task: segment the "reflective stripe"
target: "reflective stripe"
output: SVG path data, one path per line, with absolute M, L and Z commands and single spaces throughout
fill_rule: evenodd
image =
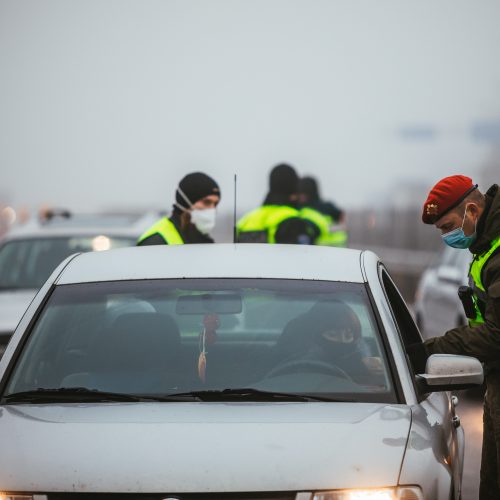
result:
M 137 243 L 140 243 L 147 238 L 155 234 L 159 234 L 165 241 L 169 245 L 175 245 L 184 244 L 184 241 L 175 226 L 171 220 L 165 217 L 157 222 L 150 228 L 139 238 Z
M 476 326 L 484 323 L 484 318 L 481 309 L 484 309 L 488 296 L 483 284 L 481 275 L 484 267 L 491 256 L 500 246 L 500 237 L 499 237 L 493 241 L 489 250 L 478 256 L 475 256 L 469 271 L 469 284 L 473 290 L 474 294 L 474 303 L 476 311 L 476 318 L 468 321 L 470 326 Z

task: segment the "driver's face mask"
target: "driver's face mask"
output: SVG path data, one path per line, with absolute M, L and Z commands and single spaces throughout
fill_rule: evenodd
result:
M 176 203 L 175 205 L 184 212 L 190 213 L 191 221 L 199 231 L 203 234 L 207 234 L 214 229 L 216 222 L 216 208 L 199 209 L 193 208 L 193 205 L 187 196 L 179 186 L 177 190 L 186 203 L 190 206 L 190 210 L 188 210 L 182 206 Z
M 351 344 L 354 340 L 354 336 L 353 332 L 351 328 L 340 328 L 338 329 L 325 331 L 321 334 L 325 340 L 332 342 L 344 344 Z
M 357 352 L 357 345 L 354 333 L 350 328 L 336 328 L 335 330 L 331 329 L 322 332 L 317 338 L 317 342 L 327 356 L 332 360 L 346 358 L 350 357 Z

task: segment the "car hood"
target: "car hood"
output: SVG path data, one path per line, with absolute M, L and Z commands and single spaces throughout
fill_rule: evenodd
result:
M 397 484 L 411 421 L 411 410 L 403 405 L 332 403 L 129 403 L 123 404 L 20 405 L 0 407 L 0 483 L 6 491 L 144 492 L 171 493 L 187 492 L 293 491 L 347 487 L 367 487 Z
M 37 291 L 29 289 L 30 290 L 22 290 L 4 291 L 0 292 L 0 332 L 12 333 L 15 329 L 21 318 L 34 297 Z

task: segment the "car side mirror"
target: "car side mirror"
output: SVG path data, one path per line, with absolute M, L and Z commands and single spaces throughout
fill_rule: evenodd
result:
M 417 380 L 423 393 L 431 392 L 447 391 L 470 388 L 483 383 L 484 377 L 482 365 L 477 359 L 472 357 L 446 354 L 434 354 L 429 357 L 427 361 L 425 373 L 417 375 Z
M 460 269 L 450 266 L 439 266 L 437 273 L 437 278 L 442 281 L 448 282 L 454 284 L 459 285 L 463 283 L 465 278 Z

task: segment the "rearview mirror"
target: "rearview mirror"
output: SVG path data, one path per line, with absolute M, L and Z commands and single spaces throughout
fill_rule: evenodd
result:
M 416 375 L 423 392 L 430 392 L 447 391 L 470 388 L 483 383 L 484 377 L 482 365 L 477 359 L 472 357 L 444 354 L 435 354 L 428 357 L 425 374 Z
M 186 315 L 224 314 L 237 314 L 242 312 L 242 303 L 241 296 L 237 294 L 229 294 L 231 293 L 222 294 L 208 293 L 210 294 L 189 295 L 181 296 L 177 299 L 176 306 L 176 313 Z

